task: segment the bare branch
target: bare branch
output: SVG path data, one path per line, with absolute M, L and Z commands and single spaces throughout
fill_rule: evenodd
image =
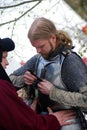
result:
M 38 1 L 39 2 L 44 1 L 42 0 L 34 0 L 30 1 L 25 1 L 18 4 L 8 6 L 4 6 L 0 7 L 0 9 L 12 8 L 15 7 L 25 4 Z
M 0 26 L 1 26 L 14 22 L 16 22 L 20 19 L 30 11 L 38 5 L 41 1 L 40 1 L 31 8 L 25 12 L 20 16 L 17 18 L 16 18 L 13 20 L 8 21 L 4 23 L 1 23 Z

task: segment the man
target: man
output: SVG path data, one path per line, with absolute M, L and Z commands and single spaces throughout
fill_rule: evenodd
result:
M 82 119 L 82 113 L 78 107 L 83 108 L 87 111 L 87 85 L 86 87 L 87 79 L 87 70 L 84 63 L 83 63 L 81 59 L 76 53 L 72 52 L 73 47 L 71 38 L 70 37 L 66 32 L 57 30 L 53 22 L 45 18 L 37 18 L 32 24 L 30 28 L 28 33 L 28 37 L 32 45 L 32 46 L 36 48 L 38 54 L 31 58 L 24 66 L 20 68 L 11 75 L 10 76 L 11 79 L 14 84 L 15 85 L 20 87 L 24 84 L 30 85 L 30 88 L 38 88 L 38 95 L 36 91 L 36 93 L 38 96 L 39 104 L 38 111 L 42 113 L 45 112 L 46 114 L 47 110 L 47 106 L 51 107 L 53 111 L 60 110 L 58 111 L 64 110 L 71 109 L 77 112 L 77 119 L 73 119 L 74 123 L 75 124 L 65 126 L 60 129 L 63 130 L 71 130 L 69 129 L 76 130 L 80 130 L 85 129 L 86 125 L 84 126 L 85 122 L 84 115 Z M 40 82 L 37 82 L 37 77 L 35 76 L 37 76 L 42 79 L 41 80 Z M 52 88 L 50 92 L 47 91 L 48 87 Z M 21 84 L 20 83 L 22 80 Z M 56 94 L 57 91 L 57 96 Z M 50 94 L 50 99 L 49 97 Z
M 53 129 L 58 130 L 63 125 L 71 124 L 73 122 L 66 122 L 67 119 L 70 119 L 75 118 L 75 113 L 72 112 L 72 111 L 68 114 L 69 111 L 63 112 L 65 111 L 53 113 L 51 109 L 49 107 L 48 110 L 50 113 L 50 115 L 44 115 L 46 116 L 38 115 L 29 107 L 19 98 L 14 87 L 11 82 L 9 78 L 4 69 L 8 63 L 6 59 L 7 53 L 12 50 L 14 49 L 15 45 L 13 41 L 9 38 L 4 38 L 6 39 L 0 39 L 0 130 L 50 130 L 55 130 Z M 4 61 L 3 57 L 6 52 L 5 60 Z M 65 114 L 65 118 L 64 116 Z

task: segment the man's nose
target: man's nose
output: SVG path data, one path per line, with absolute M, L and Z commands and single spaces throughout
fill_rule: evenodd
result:
M 6 61 L 6 65 L 9 65 L 9 63 L 7 59 Z
M 39 53 L 41 52 L 41 49 L 40 48 L 36 49 L 38 54 Z

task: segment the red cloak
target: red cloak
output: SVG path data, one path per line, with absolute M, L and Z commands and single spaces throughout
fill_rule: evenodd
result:
M 52 115 L 39 115 L 35 113 L 32 109 L 23 102 L 21 98 L 19 98 L 14 87 L 15 86 L 11 86 L 13 85 L 7 81 L 3 80 L 0 80 L 0 130 L 30 130 L 60 130 L 60 126 L 56 118 Z

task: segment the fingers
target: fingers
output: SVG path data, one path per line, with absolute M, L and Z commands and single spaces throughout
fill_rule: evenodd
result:
M 73 118 L 74 120 L 76 117 L 76 113 L 74 111 L 70 110 L 65 110 L 57 112 L 54 112 L 54 114 L 50 108 L 48 109 L 50 114 L 55 116 L 59 122 L 61 126 L 66 125 L 73 124 L 74 122 Z
M 49 114 L 53 113 L 52 109 L 49 107 L 47 107 L 48 112 Z
M 31 85 L 34 81 L 35 79 L 36 81 L 36 77 L 33 75 L 28 71 L 26 71 L 24 75 L 24 80 L 26 84 Z
M 67 117 L 71 116 L 70 117 L 72 116 L 75 117 L 76 116 L 76 112 L 75 112 L 72 110 L 66 110 L 62 111 L 62 114 L 67 115 Z
M 61 124 L 62 125 L 69 125 L 74 123 L 74 122 L 69 120 L 69 121 L 64 120 Z
M 33 102 L 30 107 L 31 107 L 32 110 L 36 111 L 36 108 L 38 100 L 37 98 L 34 98 Z
M 76 118 L 76 113 L 74 111 L 70 110 L 64 110 L 66 111 L 62 111 L 58 112 L 58 115 L 60 119 L 59 120 L 60 124 L 63 125 L 68 125 L 74 123 L 73 120 L 74 119 Z

